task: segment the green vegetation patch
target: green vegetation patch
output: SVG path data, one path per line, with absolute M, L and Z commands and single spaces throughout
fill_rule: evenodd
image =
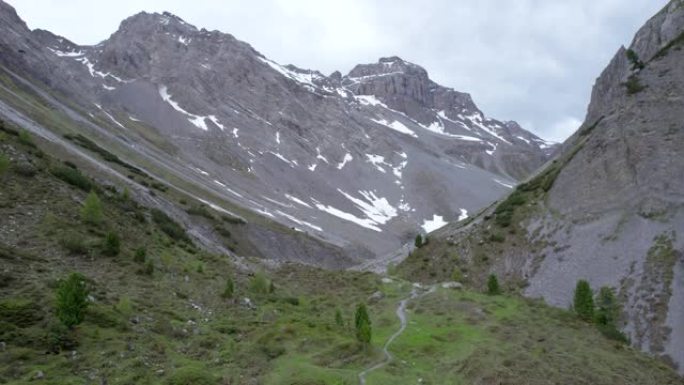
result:
M 92 189 L 93 185 L 90 179 L 82 174 L 78 169 L 64 165 L 60 165 L 51 169 L 50 172 L 56 177 L 71 185 L 72 185 L 84 191 L 89 191 Z
M 150 211 L 153 221 L 158 225 L 160 229 L 170 237 L 175 240 L 176 240 L 188 243 L 192 243 L 192 242 L 185 231 L 184 228 L 162 211 L 158 209 L 151 209 Z
M 100 156 L 105 161 L 119 165 L 133 173 L 137 174 L 141 176 L 148 177 L 146 173 L 138 168 L 127 163 L 121 160 L 119 157 L 103 148 L 98 145 L 93 141 L 80 134 L 65 134 L 64 137 L 82 147 Z

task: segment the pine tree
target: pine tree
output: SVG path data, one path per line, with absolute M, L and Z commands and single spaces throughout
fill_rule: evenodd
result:
M 592 321 L 594 314 L 594 309 L 593 292 L 589 284 L 586 280 L 578 280 L 575 291 L 573 304 L 574 306 L 574 310 L 580 318 L 586 321 Z
M 355 321 L 356 339 L 363 344 L 366 345 L 370 344 L 371 339 L 372 335 L 370 318 L 369 317 L 366 306 L 362 303 L 357 306 L 355 317 Z
M 103 247 L 102 251 L 104 255 L 111 256 L 117 256 L 120 252 L 121 244 L 120 238 L 117 233 L 113 232 L 108 232 L 105 237 L 105 239 L 102 247 Z
M 250 288 L 252 292 L 256 294 L 263 295 L 271 293 L 274 288 L 272 285 L 272 283 L 263 273 L 257 272 L 252 278 L 250 282 Z
M 232 279 L 228 278 L 226 282 L 226 285 L 224 290 L 222 294 L 222 298 L 229 299 L 233 298 L 234 292 L 234 283 Z
M 493 274 L 490 274 L 488 278 L 487 285 L 487 289 L 488 287 L 487 293 L 490 295 L 497 295 L 501 293 L 500 287 L 499 285 L 497 276 Z
M 619 306 L 615 297 L 614 289 L 609 287 L 600 287 L 597 300 L 595 314 L 595 319 L 598 324 L 612 326 L 616 324 L 619 313 Z
M 618 302 L 613 288 L 603 286 L 600 289 L 597 297 L 595 315 L 594 319 L 600 332 L 607 338 L 625 343 L 629 343 L 629 339 L 618 327 L 618 321 L 621 311 L 621 307 Z
M 423 244 L 423 238 L 421 234 L 417 234 L 415 238 L 414 244 L 416 248 L 420 248 Z
M 86 309 L 88 305 L 87 299 L 88 295 L 88 290 L 85 283 L 85 277 L 77 273 L 73 273 L 65 280 L 61 281 L 57 289 L 56 295 L 57 299 L 57 316 L 62 324 L 71 329 L 83 321 Z
M 102 205 L 99 198 L 95 192 L 91 191 L 84 202 L 83 206 L 81 210 L 81 216 L 83 221 L 89 224 L 96 225 L 100 224 L 103 219 L 103 214 Z

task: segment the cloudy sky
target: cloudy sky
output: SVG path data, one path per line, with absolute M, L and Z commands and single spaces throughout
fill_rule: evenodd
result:
M 514 120 L 546 139 L 562 140 L 574 131 L 583 119 L 593 82 L 619 47 L 630 42 L 637 29 L 651 16 L 666 4 L 668 0 L 477 0 L 250 0 L 119 0 L 106 2 L 87 0 L 8 0 L 30 27 L 47 29 L 81 44 L 94 44 L 108 37 L 123 19 L 142 10 L 160 12 L 166 10 L 201 28 L 226 32 L 248 42 L 265 55 L 283 64 L 291 63 L 304 68 L 317 69 L 327 74 L 337 70 L 346 73 L 357 63 L 375 62 L 379 57 L 395 55 L 425 67 L 434 81 L 470 94 L 486 115 L 503 120 Z

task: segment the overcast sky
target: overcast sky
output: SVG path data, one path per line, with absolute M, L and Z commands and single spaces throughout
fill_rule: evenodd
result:
M 504 120 L 515 120 L 543 138 L 560 141 L 570 135 L 583 120 L 593 82 L 620 46 L 629 44 L 635 32 L 651 16 L 666 4 L 667 0 L 427 0 L 420 1 L 396 0 L 221 0 L 119 0 L 106 2 L 87 0 L 8 0 L 30 27 L 46 29 L 81 44 L 93 44 L 105 39 L 116 30 L 121 20 L 142 10 L 159 12 L 167 10 L 200 28 L 227 32 L 249 43 L 266 56 L 283 64 L 293 64 L 328 74 L 336 70 L 346 73 L 357 63 L 375 62 L 379 57 L 395 55 L 425 67 L 433 80 L 460 91 L 469 92 L 485 115 Z

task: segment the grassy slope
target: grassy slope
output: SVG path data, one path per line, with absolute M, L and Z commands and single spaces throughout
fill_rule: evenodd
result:
M 134 384 L 355 384 L 358 371 L 381 359 L 379 348 L 399 326 L 394 312 L 398 301 L 410 293 L 411 285 L 398 279 L 386 285 L 370 273 L 330 272 L 291 264 L 267 272 L 275 285 L 275 293 L 259 294 L 250 288 L 250 274 L 237 269 L 226 257 L 208 254 L 187 243 L 170 239 L 150 217 L 150 211 L 122 197 L 120 191 L 95 185 L 104 205 L 105 221 L 97 226 L 85 225 L 78 214 L 87 193 L 63 182 L 47 171 L 61 163 L 12 134 L 0 133 L 0 153 L 11 160 L 9 169 L 0 176 L 0 341 L 6 342 L 0 353 L 0 383 L 82 384 L 87 383 Z M 656 384 L 679 383 L 679 379 L 666 367 L 634 351 L 604 339 L 593 328 L 575 320 L 566 312 L 514 297 L 490 297 L 475 293 L 439 290 L 409 305 L 409 327 L 390 349 L 398 358 L 390 365 L 369 375 L 367 384 L 429 384 L 544 384 L 559 383 Z M 87 276 L 93 298 L 84 322 L 71 333 L 60 334 L 66 341 L 60 350 L 55 342 L 54 288 L 58 280 L 74 270 Z M 354 306 L 376 291 L 383 291 L 384 298 L 369 305 L 373 324 L 373 346 L 365 351 L 354 342 L 351 327 Z M 122 250 L 118 256 L 104 256 L 100 246 L 106 233 L 114 231 L 122 237 Z M 235 301 L 220 298 L 227 276 L 236 280 L 237 293 Z M 135 249 L 145 247 L 148 261 L 154 265 L 153 274 L 143 274 L 145 263 L 134 260 Z M 335 325 L 334 314 L 340 308 L 348 325 Z M 255 310 L 241 303 L 246 296 L 255 303 Z M 40 371 L 45 377 L 33 381 Z

